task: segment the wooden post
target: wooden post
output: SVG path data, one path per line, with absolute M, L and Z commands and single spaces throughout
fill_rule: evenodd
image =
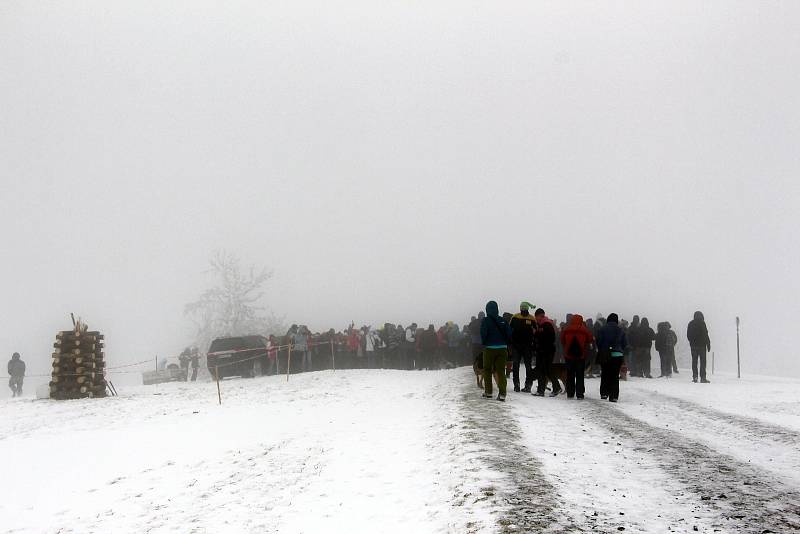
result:
M 289 378 L 291 363 L 291 359 L 292 347 L 291 342 L 288 346 L 287 370 L 287 375 L 286 379 L 288 383 Z
M 218 400 L 220 406 L 221 404 L 221 394 L 219 381 L 218 366 L 215 366 L 215 376 L 218 393 Z
M 335 358 L 334 343 L 332 339 L 331 339 L 330 344 L 331 350 L 332 366 L 334 373 L 335 371 Z

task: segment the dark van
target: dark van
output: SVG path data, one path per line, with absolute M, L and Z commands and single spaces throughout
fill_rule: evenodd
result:
M 218 370 L 220 379 L 233 376 L 250 377 L 255 377 L 255 364 L 258 360 L 264 366 L 267 359 L 267 338 L 259 335 L 217 338 L 211 343 L 207 356 L 207 364 L 211 376 L 215 377 L 215 366 Z

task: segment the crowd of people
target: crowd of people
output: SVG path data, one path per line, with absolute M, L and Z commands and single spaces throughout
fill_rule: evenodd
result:
M 585 391 L 584 378 L 592 378 L 600 373 L 600 397 L 616 402 L 619 395 L 619 380 L 631 376 L 651 378 L 651 355 L 654 347 L 660 358 L 660 377 L 669 377 L 678 372 L 675 350 L 679 338 L 668 321 L 658 323 L 654 332 L 647 318 L 634 315 L 630 323 L 614 314 L 585 319 L 579 314 L 568 314 L 565 321 L 557 324 L 540 308 L 531 313 L 534 305 L 523 301 L 518 314 L 500 313 L 496 302 L 490 301 L 485 310 L 461 326 L 451 321 L 437 328 L 433 323 L 424 328 L 415 323 L 405 326 L 386 323 L 379 327 L 351 325 L 343 330 L 312 333 L 306 325 L 292 325 L 284 336 L 269 335 L 267 343 L 267 357 L 260 374 L 309 371 L 333 368 L 343 369 L 364 368 L 368 369 L 435 370 L 471 365 L 482 378 L 485 398 L 492 397 L 493 381 L 497 384 L 499 400 L 505 400 L 508 377 L 512 378 L 514 391 L 543 396 L 549 388 L 551 396 L 557 396 L 565 389 L 569 398 L 583 398 Z M 706 356 L 710 349 L 710 342 L 703 315 L 699 310 L 687 327 L 687 336 L 691 350 L 693 381 L 707 383 Z M 17 352 L 8 363 L 9 385 L 15 397 L 21 395 L 26 366 Z M 196 348 L 184 350 L 178 360 L 187 377 L 191 366 L 191 381 L 196 380 L 200 356 Z M 525 371 L 524 384 L 520 377 L 523 366 Z
M 500 313 L 496 303 L 490 301 L 485 310 L 461 325 L 451 321 L 439 327 L 385 323 L 379 327 L 351 325 L 344 330 L 312 333 L 306 325 L 292 325 L 284 336 L 270 335 L 268 341 L 268 365 L 263 375 L 287 371 L 300 372 L 332 368 L 349 369 L 356 368 L 412 370 L 436 370 L 471 365 L 482 373 L 486 396 L 492 396 L 492 377 L 497 384 L 500 401 L 506 398 L 506 378 L 512 378 L 514 391 L 543 396 L 549 388 L 551 396 L 557 396 L 565 389 L 568 397 L 583 398 L 585 391 L 584 378 L 601 377 L 601 398 L 617 402 L 620 381 L 628 376 L 654 378 L 651 372 L 653 348 L 659 356 L 660 377 L 669 377 L 678 372 L 675 350 L 678 338 L 669 321 L 659 322 L 654 332 L 647 317 L 633 316 L 630 322 L 619 319 L 616 314 L 585 319 L 579 314 L 567 314 L 565 321 L 558 324 L 549 318 L 541 308 L 532 313 L 534 306 L 527 302 L 521 302 L 519 314 Z M 706 356 L 711 347 L 702 312 L 697 312 L 687 331 L 692 355 L 693 381 L 707 383 Z M 523 366 L 525 371 L 524 383 L 519 379 Z M 559 376 L 566 379 L 564 387 L 560 385 Z
M 619 380 L 627 377 L 628 372 L 633 376 L 651 378 L 651 354 L 654 346 L 660 357 L 661 377 L 669 377 L 678 370 L 674 352 L 678 339 L 669 322 L 662 322 L 657 325 L 658 332 L 653 331 L 647 318 L 633 317 L 631 323 L 620 319 L 616 313 L 609 314 L 607 318 L 598 315 L 596 320 L 586 319 L 578 314 L 568 314 L 565 321 L 556 326 L 541 307 L 531 314 L 532 304 L 522 301 L 519 314 L 499 314 L 497 303 L 490 300 L 480 326 L 481 354 L 476 360 L 476 369 L 482 366 L 484 398 L 493 398 L 493 377 L 498 387 L 497 400 L 504 401 L 506 397 L 506 361 L 511 358 L 514 391 L 531 393 L 537 396 L 544 396 L 548 381 L 551 385 L 551 397 L 562 393 L 558 374 L 563 376 L 567 397 L 582 399 L 585 393 L 584 377 L 592 377 L 600 368 L 600 397 L 616 403 L 619 397 Z M 687 338 L 691 347 L 693 382 L 709 383 L 706 373 L 706 357 L 710 347 L 710 339 L 702 312 L 697 311 L 687 327 Z M 526 374 L 524 387 L 520 388 L 520 367 L 524 364 Z M 534 377 L 538 381 L 536 392 L 532 391 Z M 563 356 L 563 365 L 555 359 Z M 556 366 L 561 366 L 563 373 L 558 373 Z

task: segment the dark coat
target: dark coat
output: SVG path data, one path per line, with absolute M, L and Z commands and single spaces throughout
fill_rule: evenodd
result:
M 510 322 L 510 325 L 512 333 L 512 340 L 514 345 L 525 346 L 529 346 L 533 344 L 534 334 L 536 327 L 535 319 L 532 314 L 524 315 L 520 313 L 513 316 Z
M 634 347 L 637 348 L 648 349 L 648 350 L 652 348 L 653 342 L 656 336 L 647 319 L 643 318 L 637 331 L 636 337 L 637 343 Z
M 7 368 L 8 370 L 8 374 L 12 377 L 22 377 L 25 375 L 26 367 L 25 363 L 20 359 L 18 358 L 9 360 Z
M 481 324 L 481 342 L 483 346 L 507 346 L 511 341 L 512 333 L 510 327 L 503 318 L 499 316 L 498 304 L 494 301 L 489 301 L 486 306 L 486 311 L 487 317 L 484 318 Z
M 547 319 L 538 324 L 535 333 L 535 342 L 536 354 L 544 356 L 551 356 L 555 354 L 556 350 L 556 333 L 554 325 L 551 320 Z
M 619 326 L 617 322 L 608 321 L 602 328 L 596 340 L 598 350 L 609 349 L 609 352 L 615 352 L 624 353 L 628 347 L 628 341 L 624 330 Z
M 689 322 L 687 329 L 687 337 L 691 347 L 695 347 L 706 348 L 707 351 L 710 351 L 710 341 L 706 324 L 705 323 L 703 314 L 699 311 L 694 314 L 694 319 Z

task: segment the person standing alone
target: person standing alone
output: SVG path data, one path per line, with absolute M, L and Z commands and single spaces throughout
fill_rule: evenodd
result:
M 507 381 L 505 374 L 505 369 L 508 356 L 508 345 L 511 339 L 511 330 L 509 325 L 499 314 L 498 304 L 494 301 L 489 301 L 486 306 L 486 315 L 481 324 L 481 342 L 483 346 L 483 366 L 484 388 L 483 398 L 492 398 L 492 390 L 493 386 L 492 377 L 497 377 L 498 393 L 497 400 L 505 402 Z
M 693 382 L 698 382 L 698 359 L 699 361 L 699 375 L 701 383 L 711 383 L 707 380 L 706 373 L 706 367 L 707 351 L 710 351 L 710 341 L 708 332 L 702 311 L 696 311 L 693 320 L 689 322 L 687 329 L 687 336 L 690 346 L 692 361 Z
M 8 363 L 7 369 L 10 377 L 9 382 L 9 386 L 12 391 L 12 397 L 18 397 L 22 396 L 22 389 L 26 366 L 23 360 L 22 361 L 19 353 L 15 352 L 12 356 Z

